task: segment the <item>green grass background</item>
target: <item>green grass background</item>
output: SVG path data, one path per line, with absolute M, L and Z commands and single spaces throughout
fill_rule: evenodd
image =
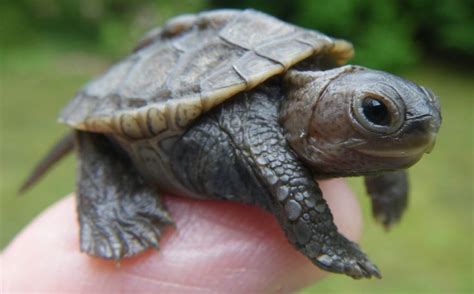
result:
M 473 135 L 474 89 L 473 70 L 454 68 L 438 61 L 426 61 L 416 68 L 404 71 L 401 75 L 430 88 L 441 98 L 443 122 L 434 151 L 410 170 L 412 187 L 409 208 L 402 222 L 388 233 L 371 220 L 368 198 L 364 194 L 360 179 L 350 179 L 351 183 L 358 192 L 364 211 L 365 228 L 361 245 L 382 270 L 384 276 L 382 280 L 355 281 L 340 275 L 332 275 L 322 282 L 307 289 L 302 293 L 325 292 L 438 292 L 445 293 L 473 291 L 473 179 Z M 68 128 L 56 123 L 57 114 L 76 90 L 92 77 L 105 69 L 112 61 L 94 54 L 55 46 L 49 47 L 42 46 L 1 52 L 0 146 L 1 150 L 0 167 L 1 202 L 0 219 L 0 245 L 2 249 L 33 218 L 48 206 L 74 189 L 74 158 L 70 157 L 58 165 L 44 180 L 25 195 L 17 196 L 16 190 L 33 165 Z

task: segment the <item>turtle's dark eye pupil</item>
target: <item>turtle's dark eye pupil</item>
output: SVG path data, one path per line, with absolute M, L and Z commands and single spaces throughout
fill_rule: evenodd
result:
M 384 103 L 377 99 L 370 97 L 368 97 L 363 100 L 362 105 L 362 110 L 364 115 L 368 120 L 374 124 L 384 126 L 388 126 L 390 123 L 390 115 L 388 110 Z

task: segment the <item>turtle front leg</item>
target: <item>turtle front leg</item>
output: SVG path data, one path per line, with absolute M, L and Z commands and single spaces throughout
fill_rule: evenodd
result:
M 317 184 L 312 179 L 310 172 L 298 162 L 291 152 L 280 146 L 277 152 L 278 157 L 268 156 L 264 153 L 257 154 L 256 158 L 260 171 L 261 176 L 272 191 L 272 209 L 291 243 L 301 252 L 321 268 L 330 272 L 343 273 L 357 279 L 365 277 L 369 278 L 373 276 L 380 278 L 380 273 L 377 268 L 360 249 L 358 245 L 346 238 L 338 232 L 329 208 L 322 196 L 322 193 Z
M 377 221 L 383 225 L 388 229 L 395 223 L 399 221 L 407 206 L 408 198 L 408 177 L 405 170 L 401 170 L 399 171 L 382 173 L 382 174 L 374 176 L 366 176 L 365 181 L 366 189 L 372 200 L 372 209 L 373 215 Z
M 76 135 L 76 139 L 78 158 L 77 201 L 80 229 L 80 243 L 81 251 L 103 258 L 116 260 L 136 254 L 149 247 L 158 247 L 158 242 L 163 226 L 172 223 L 171 219 L 161 202 L 156 191 L 146 185 L 127 157 L 120 154 L 107 138 L 102 135 L 78 131 Z

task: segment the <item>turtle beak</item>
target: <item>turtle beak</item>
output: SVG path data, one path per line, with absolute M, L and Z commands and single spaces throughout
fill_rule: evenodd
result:
M 416 118 L 412 118 L 403 131 L 406 135 L 410 146 L 406 149 L 413 152 L 406 152 L 411 155 L 416 155 L 417 153 L 421 156 L 424 152 L 425 153 L 429 154 L 433 149 L 435 145 L 436 139 L 437 134 L 440 127 L 441 120 L 438 111 L 438 113 L 429 114 L 421 116 Z
M 433 150 L 436 140 L 436 136 L 440 126 L 440 121 L 439 117 L 429 114 L 410 119 L 402 130 L 403 137 L 400 137 L 394 140 L 390 140 L 380 145 L 376 149 L 372 146 L 367 146 L 359 147 L 359 151 L 372 156 L 388 158 L 420 158 L 425 153 L 429 153 Z
M 436 136 L 434 136 L 431 142 L 427 147 L 425 150 L 426 155 L 427 154 L 431 153 L 431 152 L 433 149 L 435 145 L 436 140 L 435 137 Z
M 405 130 L 408 135 L 420 137 L 418 141 L 420 145 L 426 146 L 423 152 L 429 154 L 433 149 L 436 141 L 436 137 L 440 127 L 441 119 L 439 111 L 437 111 L 431 114 L 425 115 L 412 119 L 408 125 Z

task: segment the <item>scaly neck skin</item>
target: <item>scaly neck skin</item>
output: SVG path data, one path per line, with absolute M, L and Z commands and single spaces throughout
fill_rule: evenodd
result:
M 340 157 L 340 150 L 355 142 L 346 138 L 351 134 L 345 134 L 341 132 L 344 128 L 338 128 L 339 124 L 348 124 L 341 116 L 328 128 L 334 128 L 334 132 L 329 130 L 325 133 L 332 133 L 338 135 L 331 138 L 326 138 L 314 128 L 311 125 L 316 108 L 321 100 L 321 97 L 331 81 L 342 75 L 359 70 L 359 67 L 351 66 L 347 66 L 328 71 L 302 72 L 295 70 L 290 70 L 286 75 L 284 80 L 287 98 L 283 100 L 280 112 L 280 122 L 286 132 L 286 137 L 290 145 L 303 160 L 316 171 L 317 174 L 326 173 L 331 176 L 345 176 L 340 172 L 330 171 L 332 166 L 338 163 L 334 162 Z M 336 99 L 329 103 L 332 103 L 322 115 L 329 116 L 335 115 L 329 110 L 347 106 L 338 104 L 346 104 L 349 102 L 344 99 Z

